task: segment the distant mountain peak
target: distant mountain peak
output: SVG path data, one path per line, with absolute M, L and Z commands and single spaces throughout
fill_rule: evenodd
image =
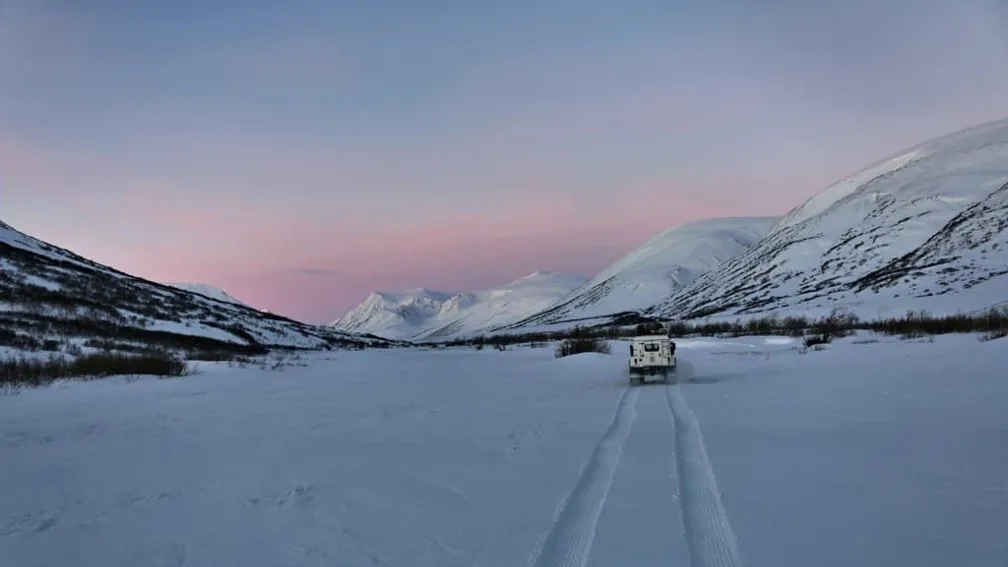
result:
M 541 270 L 521 277 L 507 284 L 475 292 L 453 293 L 417 288 L 400 292 L 373 292 L 360 304 L 332 323 L 336 328 L 350 332 L 359 332 L 397 339 L 426 339 L 445 338 L 478 331 L 492 325 L 502 324 L 522 318 L 546 306 L 586 281 L 586 277 Z

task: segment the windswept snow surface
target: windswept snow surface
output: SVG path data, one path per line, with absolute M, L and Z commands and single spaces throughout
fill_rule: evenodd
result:
M 838 306 L 867 319 L 903 315 L 907 309 L 926 309 L 938 314 L 980 310 L 1008 299 L 1008 119 L 970 128 L 920 144 L 829 188 L 787 214 L 760 242 L 709 272 L 648 312 L 652 315 L 681 318 L 747 315 L 823 315 Z
M 584 276 L 538 271 L 500 287 L 472 293 L 451 293 L 421 289 L 398 292 L 376 292 L 333 324 L 338 329 L 349 332 L 367 333 L 391 339 L 428 340 L 443 340 L 479 333 L 486 329 L 512 323 L 544 309 L 586 281 Z
M 238 305 L 247 306 L 247 304 L 239 300 L 222 289 L 208 284 L 185 282 L 166 282 L 167 285 L 183 290 L 200 294 L 207 297 L 221 301 Z
M 781 217 L 731 217 L 700 220 L 673 227 L 654 237 L 639 248 L 610 265 L 593 278 L 545 309 L 506 328 L 512 329 L 546 325 L 573 319 L 581 320 L 646 309 L 665 299 L 703 274 L 741 253 L 761 239 Z
M 973 336 L 938 337 L 933 343 L 888 339 L 862 345 L 863 336 L 803 354 L 790 339 L 769 338 L 679 340 L 680 383 L 627 388 L 625 343 L 614 343 L 614 355 L 587 354 L 555 360 L 551 349 L 343 351 L 277 372 L 205 364 L 203 373 L 183 379 L 108 380 L 56 385 L 0 399 L 0 566 L 36 567 L 56 565 L 245 566 L 611 566 L 778 567 L 783 565 L 916 567 L 958 565 L 1004 567 L 1008 554 L 1008 429 L 1005 339 L 982 343 Z

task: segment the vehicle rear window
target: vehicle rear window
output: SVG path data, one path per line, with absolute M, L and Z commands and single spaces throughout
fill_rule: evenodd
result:
M 643 350 L 646 352 L 657 352 L 661 349 L 657 343 L 645 343 L 643 346 Z

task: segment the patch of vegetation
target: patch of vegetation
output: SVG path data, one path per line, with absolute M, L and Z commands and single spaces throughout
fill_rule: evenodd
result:
M 118 375 L 152 375 L 162 377 L 181 377 L 192 373 L 193 369 L 185 360 L 167 352 L 150 352 L 142 354 L 108 353 L 95 353 L 73 358 L 53 354 L 46 358 L 30 358 L 22 357 L 0 361 L 0 383 L 8 388 L 27 386 L 35 387 L 44 385 L 60 379 L 71 379 L 86 380 L 97 379 Z
M 226 351 L 248 355 L 265 354 L 270 351 L 265 347 L 257 344 L 244 345 L 203 336 L 187 335 L 132 326 L 121 322 L 96 316 L 65 318 L 49 314 L 10 311 L 0 313 L 0 346 L 9 346 L 22 350 L 36 351 L 41 350 L 59 350 L 52 347 L 61 342 L 66 343 L 69 337 L 85 339 L 88 346 L 107 344 L 114 345 L 119 348 L 126 343 L 140 345 L 135 348 L 148 348 L 155 346 L 193 351 Z
M 558 344 L 555 353 L 556 357 L 560 358 L 577 354 L 595 352 L 593 353 L 611 354 L 611 349 L 609 343 L 604 339 L 589 337 L 580 337 L 567 339 Z
M 227 362 L 228 367 L 235 368 L 252 368 L 264 371 L 278 371 L 285 368 L 297 366 L 304 367 L 308 365 L 299 354 L 293 351 L 285 352 L 275 352 L 268 356 L 254 357 L 222 353 L 218 356 L 213 353 L 207 353 L 202 360 L 211 360 L 215 362 Z
M 808 354 L 811 351 L 820 351 L 825 350 L 827 344 L 814 344 L 811 346 L 804 346 L 798 350 L 799 354 L 804 355 Z
M 979 314 L 958 314 L 943 316 L 934 316 L 925 311 L 908 311 L 904 316 L 865 321 L 841 309 L 837 309 L 821 319 L 811 319 L 803 316 L 754 318 L 749 320 L 715 321 L 653 320 L 626 325 L 602 324 L 590 327 L 578 327 L 562 331 L 491 335 L 430 344 L 449 347 L 466 346 L 481 348 L 488 346 L 524 344 L 542 344 L 579 338 L 614 340 L 631 338 L 643 334 L 666 334 L 674 338 L 705 337 L 737 337 L 751 335 L 773 335 L 809 339 L 813 343 L 826 344 L 835 339 L 849 336 L 856 331 L 872 331 L 879 334 L 893 336 L 904 336 L 908 335 L 929 336 L 953 333 L 986 333 L 1000 337 L 1008 336 L 1008 311 L 995 309 Z
M 985 333 L 980 337 L 980 341 L 989 341 L 998 339 L 1008 337 L 1008 328 L 1001 328 L 1003 329 L 992 330 Z
M 812 333 L 804 337 L 803 344 L 807 347 L 819 347 L 831 343 L 834 339 L 848 336 L 853 333 L 858 324 L 857 317 L 849 313 L 834 309 L 830 315 L 812 324 L 811 329 Z M 799 331 L 795 327 L 792 331 Z
M 926 311 L 908 311 L 904 317 L 886 319 L 869 323 L 866 328 L 882 333 L 892 335 L 908 335 L 914 333 L 920 333 L 928 335 L 937 335 L 953 333 L 980 333 L 1008 329 L 1008 313 L 998 309 L 991 309 L 984 313 L 975 315 L 959 314 L 935 317 Z
M 817 333 L 805 337 L 803 340 L 804 347 L 813 347 L 813 346 L 829 344 L 832 340 L 832 338 L 829 334 Z

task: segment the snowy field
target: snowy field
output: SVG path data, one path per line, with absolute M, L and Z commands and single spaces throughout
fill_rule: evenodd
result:
M 521 565 L 594 566 L 999 566 L 1008 564 L 1008 349 L 1006 339 L 982 343 L 974 336 L 946 336 L 929 343 L 885 339 L 878 344 L 846 339 L 820 352 L 802 352 L 786 339 L 680 340 L 680 383 L 628 388 L 624 343 L 615 343 L 613 356 L 592 354 L 554 360 L 551 349 L 339 352 L 278 372 L 201 363 L 202 373 L 186 378 L 61 384 L 0 398 L 0 561 L 3 567 L 73 566 L 517 566 Z

